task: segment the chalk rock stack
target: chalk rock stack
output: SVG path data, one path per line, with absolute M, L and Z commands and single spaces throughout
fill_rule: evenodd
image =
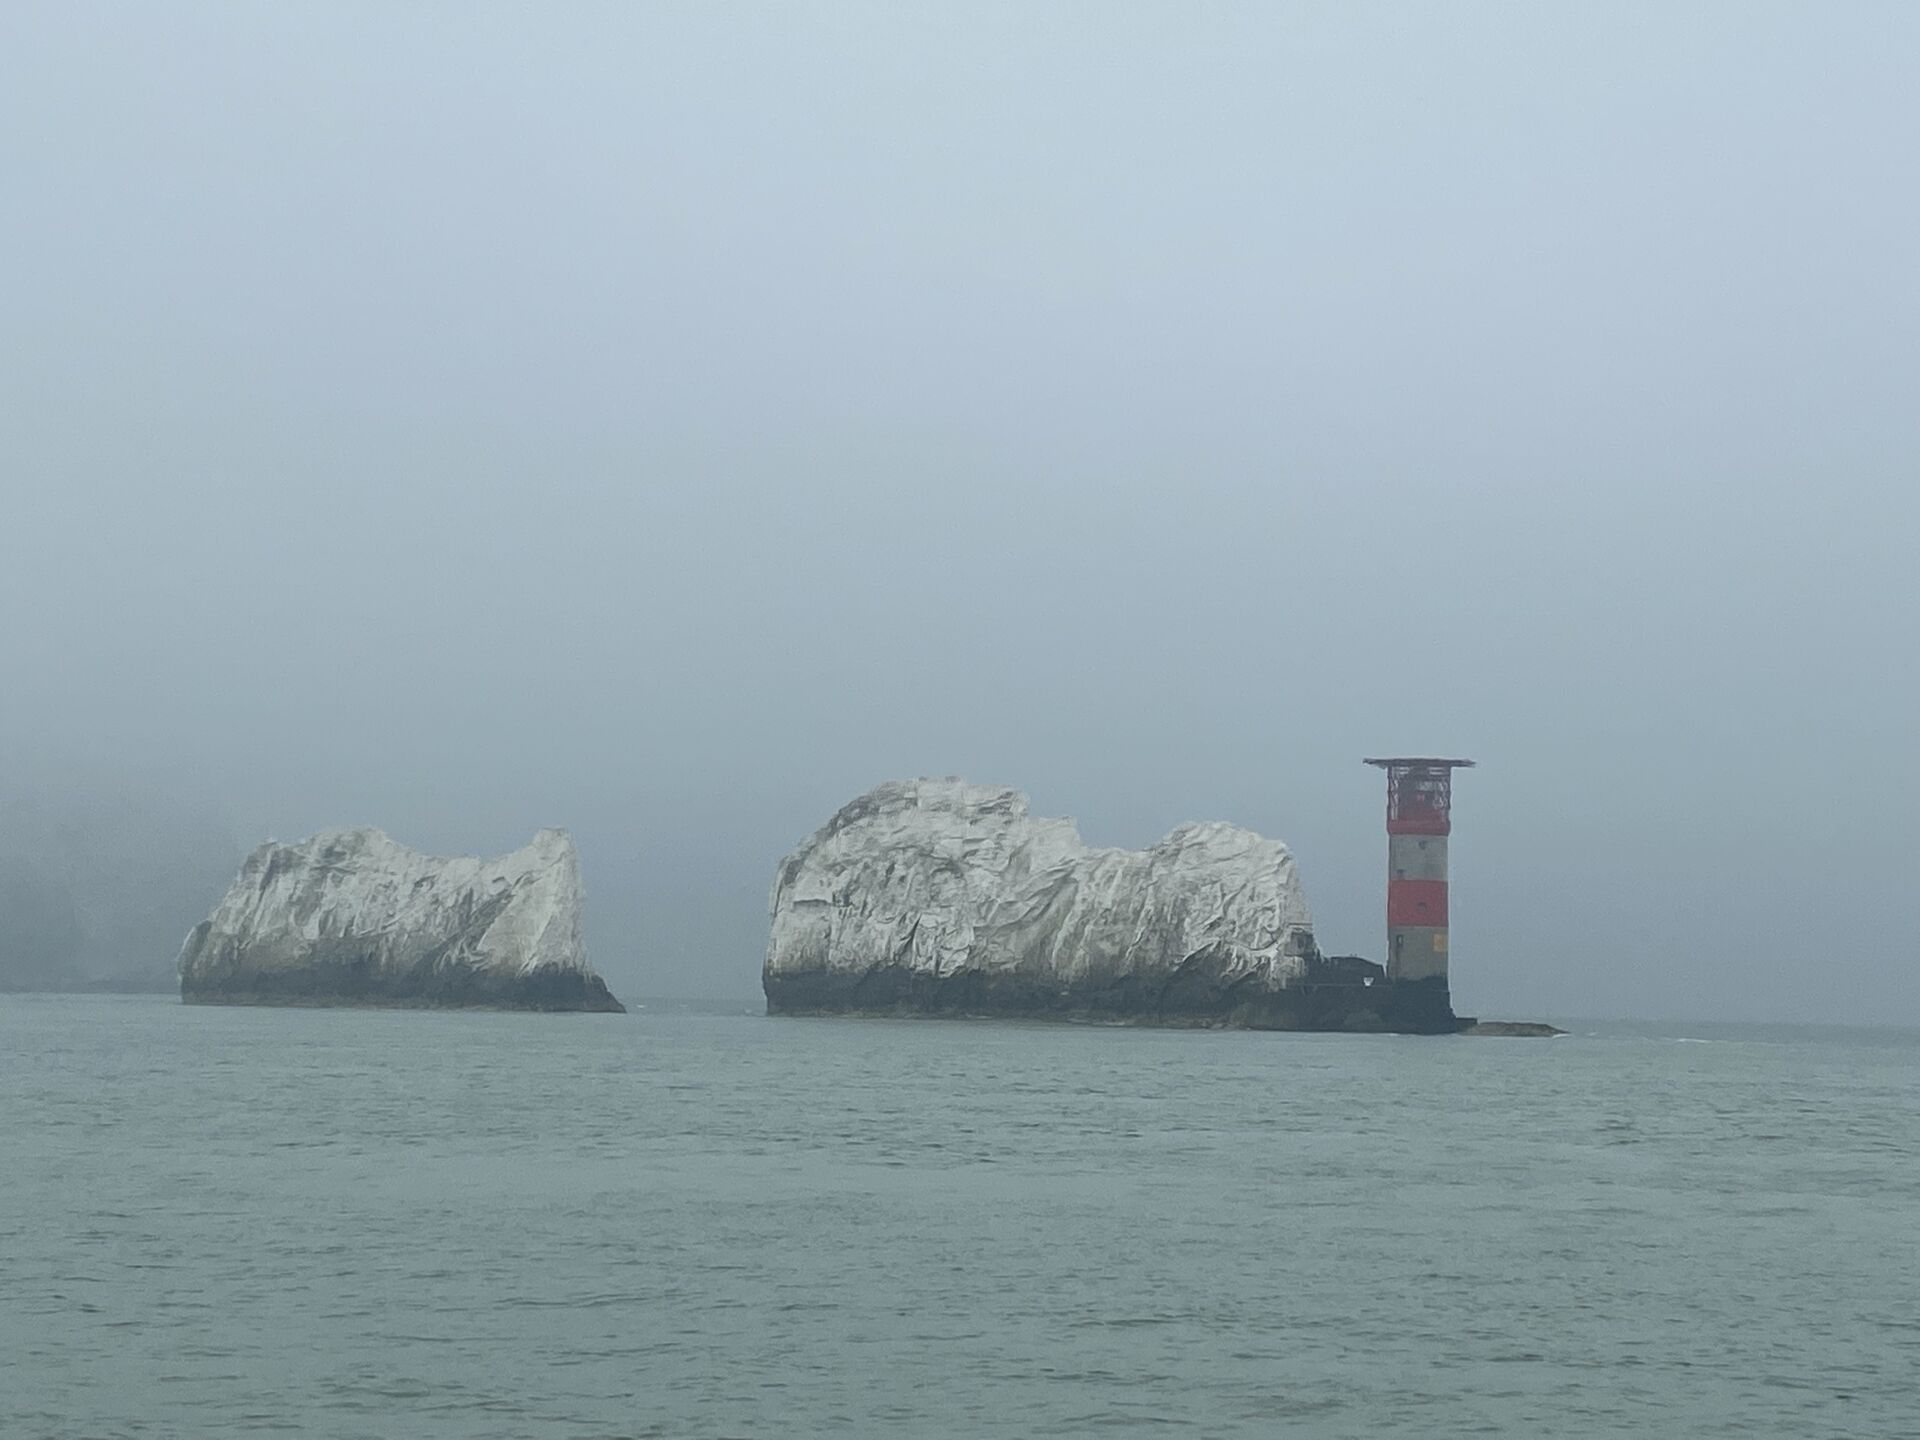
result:
M 327 831 L 295 844 L 265 843 L 250 855 L 222 902 L 188 935 L 179 960 L 182 998 L 191 1003 L 476 1007 L 620 1012 L 623 1008 L 586 961 L 581 932 L 583 894 L 576 848 L 564 830 L 542 829 L 526 847 L 496 859 L 431 857 L 406 848 L 374 828 Z
M 980 1014 L 1292 1029 L 1383 1029 L 1381 968 L 1364 961 L 1321 959 L 1291 853 L 1283 843 L 1225 823 L 1184 824 L 1146 851 L 1089 847 L 1069 820 L 1033 818 L 1023 793 L 947 779 L 885 783 L 850 803 L 779 865 L 771 899 L 772 929 L 762 979 L 772 1013 Z

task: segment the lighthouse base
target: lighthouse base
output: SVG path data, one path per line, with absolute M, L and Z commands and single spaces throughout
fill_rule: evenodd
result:
M 1452 1010 L 1448 985 L 1445 977 L 1430 977 L 1416 980 L 1389 981 L 1391 996 L 1385 1012 L 1386 1028 L 1401 1033 L 1428 1034 L 1448 1034 L 1457 1032 L 1475 1023 L 1471 1017 L 1457 1017 Z

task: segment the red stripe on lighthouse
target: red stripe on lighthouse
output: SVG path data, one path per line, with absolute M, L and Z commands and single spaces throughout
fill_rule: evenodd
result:
M 1445 880 L 1395 879 L 1388 881 L 1388 924 L 1395 927 L 1442 926 L 1448 925 L 1448 886 Z

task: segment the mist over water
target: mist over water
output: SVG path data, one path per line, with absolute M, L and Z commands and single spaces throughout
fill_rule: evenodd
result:
M 790 1021 L 687 1011 L 610 1017 L 184 1008 L 150 998 L 11 997 L 0 1002 L 0 1356 L 0 1432 L 63 1440 L 150 1436 L 414 1436 L 1083 1435 L 1175 1428 L 1219 1436 L 1420 1437 L 1464 1435 L 1850 1437 L 1910 1429 L 1920 1332 L 1910 1217 L 1920 1200 L 1920 1044 L 1912 1033 L 1730 1027 L 1613 1027 L 1549 1042 L 1273 1035 L 928 1022 Z
M 290 1 L 269 6 L 8 6 L 0 17 L 0 177 L 12 202 L 0 273 L 0 493 L 0 833 L 16 786 L 72 805 L 160 790 L 251 844 L 366 824 L 431 853 L 500 854 L 559 824 L 581 843 L 592 954 L 617 992 L 753 995 L 774 863 L 844 802 L 885 778 L 953 774 L 1030 791 L 1036 814 L 1077 816 L 1094 843 L 1146 846 L 1183 820 L 1229 819 L 1293 845 L 1325 947 L 1382 958 L 1380 792 L 1362 754 L 1449 752 L 1483 762 L 1461 789 L 1454 855 L 1455 992 L 1466 1011 L 1920 1022 L 1903 893 L 1920 780 L 1907 735 L 1920 701 L 1912 536 L 1920 531 L 1920 194 L 1907 180 L 1920 9 L 1900 4 L 1615 7 L 1062 4 L 383 9 Z M 136 947 L 168 960 L 227 860 L 143 928 Z
M 0 5 L 0 1438 L 114 1440 L 1095 1436 L 1832 1440 L 1916 1434 L 1920 1367 L 1920 1029 L 1920 1002 L 1911 905 L 1920 703 L 1920 188 L 1911 183 L 1920 5 L 1709 0 L 1637 6 L 1082 3 L 480 6 L 184 2 Z M 846 802 L 886 780 L 940 775 L 1017 788 L 1099 846 L 1146 847 L 1183 822 L 1221 819 L 1288 842 L 1323 952 L 1385 960 L 1382 779 L 1362 755 L 1471 756 L 1453 794 L 1447 951 L 1454 1008 L 1488 1019 L 1639 1015 L 1538 1041 L 765 1017 L 758 987 L 775 865 Z M 365 825 L 429 855 L 502 855 L 559 826 L 579 845 L 586 953 L 632 1015 L 223 1008 L 55 989 L 158 983 L 254 845 Z

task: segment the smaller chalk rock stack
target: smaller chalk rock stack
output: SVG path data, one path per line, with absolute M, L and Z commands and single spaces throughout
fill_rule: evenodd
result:
M 586 961 L 581 934 L 582 891 L 576 847 L 564 830 L 544 829 L 524 848 L 496 859 L 431 857 L 398 844 L 376 828 L 327 831 L 295 844 L 264 843 L 249 856 L 225 898 L 186 938 L 179 960 L 182 999 L 188 1003 L 341 1006 L 462 1007 L 619 1012 L 625 1010 Z
M 1284 844 L 1225 823 L 1185 824 L 1145 852 L 1087 847 L 1069 820 L 1032 818 L 1024 794 L 953 779 L 885 783 L 850 803 L 779 866 L 772 897 L 772 928 L 762 980 L 770 1013 L 968 1014 L 1307 1030 L 1377 1030 L 1399 1028 L 1383 969 L 1362 959 L 1320 956 L 1292 856 Z

